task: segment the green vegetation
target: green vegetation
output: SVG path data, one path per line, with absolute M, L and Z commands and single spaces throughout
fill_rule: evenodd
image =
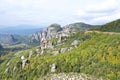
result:
M 67 41 L 63 42 L 62 46 L 58 46 L 55 48 L 59 48 L 65 46 L 70 46 L 71 42 L 76 39 L 80 40 L 81 41 L 78 47 L 64 53 L 59 54 L 55 56 L 54 56 L 50 54 L 45 54 L 41 56 L 36 56 L 35 48 L 23 51 L 15 55 L 11 54 L 9 54 L 0 58 L 0 60 L 4 60 L 0 65 L 0 79 L 5 80 L 37 80 L 37 78 L 39 78 L 51 73 L 50 70 L 50 65 L 54 63 L 57 65 L 57 68 L 55 73 L 60 73 L 64 72 L 67 73 L 72 72 L 79 73 L 83 73 L 91 75 L 98 77 L 101 77 L 105 79 L 116 80 L 120 80 L 120 35 L 111 35 L 105 34 L 99 33 L 101 34 L 96 33 L 92 33 L 86 34 L 77 32 L 77 33 L 67 38 Z M 20 57 L 23 55 L 28 59 L 30 63 L 26 65 L 24 69 L 21 69 L 21 61 Z M 28 58 L 28 54 L 30 50 L 33 50 L 34 53 L 31 59 Z M 7 73 L 5 73 L 6 68 L 8 68 L 11 70 Z M 54 39 L 50 41 L 56 42 L 56 39 Z M 10 62 L 10 64 L 9 66 L 5 65 L 9 62 Z M 15 66 L 15 71 L 14 69 Z
M 112 22 L 108 23 L 104 25 L 93 28 L 90 30 L 95 30 L 108 32 L 120 32 L 120 19 L 119 19 L 117 20 L 116 20 Z

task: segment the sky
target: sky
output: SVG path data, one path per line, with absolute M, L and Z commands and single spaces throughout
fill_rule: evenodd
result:
M 94 25 L 99 25 L 107 23 L 107 22 L 115 20 L 120 18 L 120 8 L 119 3 L 120 5 L 120 0 L 0 0 L 0 27 L 5 26 L 9 26 L 26 25 L 44 26 L 47 26 L 53 23 L 57 23 L 63 25 L 64 25 L 77 22 L 82 22 Z

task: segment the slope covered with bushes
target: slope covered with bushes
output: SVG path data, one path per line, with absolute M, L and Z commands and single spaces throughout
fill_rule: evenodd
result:
M 95 27 L 92 29 L 90 30 L 95 30 L 108 32 L 120 32 L 120 19 L 113 21 L 104 25 L 103 25 L 96 27 Z
M 55 73 L 70 73 L 68 72 L 81 73 L 88 74 L 99 78 L 101 77 L 105 80 L 109 79 L 112 80 L 119 80 L 120 78 L 120 35 L 111 35 L 99 33 L 92 33 L 86 34 L 82 33 L 81 32 L 82 36 L 80 36 L 77 34 L 75 34 L 71 37 L 67 38 L 66 44 L 62 44 L 65 46 L 70 46 L 68 45 L 72 43 L 71 42 L 70 40 L 78 38 L 76 39 L 79 39 L 81 41 L 78 47 L 74 48 L 71 50 L 64 53 L 61 53 L 55 56 L 54 56 L 51 54 L 49 54 L 45 53 L 44 55 L 40 56 L 36 56 L 35 52 L 35 48 L 20 52 L 10 58 L 12 59 L 6 58 L 4 62 L 0 64 L 0 79 L 5 80 L 37 80 L 37 78 L 40 78 L 48 74 L 51 74 L 50 67 L 50 65 L 54 63 L 57 67 Z M 26 65 L 24 69 L 21 69 L 21 60 L 20 58 L 23 54 L 27 59 L 28 54 L 30 50 L 32 50 L 34 51 L 34 55 L 29 59 L 28 57 L 29 62 L 30 63 Z M 10 70 L 9 73 L 5 73 L 5 71 L 7 67 L 9 67 Z M 9 66 L 7 66 L 5 65 L 9 62 L 8 61 L 10 62 Z M 55 48 L 60 48 L 60 46 L 59 46 Z M 3 60 L 5 59 L 3 58 L 2 58 Z M 50 51 L 49 53 L 51 53 Z M 15 66 L 15 70 L 14 68 Z

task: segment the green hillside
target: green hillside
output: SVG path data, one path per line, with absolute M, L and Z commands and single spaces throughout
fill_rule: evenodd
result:
M 17 53 L 19 54 L 13 55 L 12 53 L 2 57 L 0 57 L 0 60 L 4 60 L 3 61 L 0 65 L 0 79 L 3 80 L 37 80 L 37 78 L 40 78 L 47 75 L 47 74 L 51 74 L 50 69 L 50 65 L 54 63 L 57 67 L 55 73 L 70 73 L 68 72 L 81 73 L 88 74 L 94 76 L 98 78 L 102 77 L 103 79 L 104 80 L 110 79 L 111 80 L 120 80 L 120 35 L 111 35 L 105 34 L 99 33 L 101 34 L 96 33 L 92 33 L 86 34 L 80 32 L 76 32 L 73 36 L 67 38 L 67 40 L 62 43 L 62 45 L 56 47 L 54 50 L 56 49 L 56 50 L 62 47 L 66 47 L 70 46 L 71 42 L 76 39 L 80 40 L 80 43 L 78 47 L 74 48 L 71 50 L 64 53 L 61 53 L 55 56 L 51 54 L 52 51 L 46 52 L 44 55 L 40 56 L 36 56 L 36 51 L 35 53 L 36 46 L 35 48 L 19 52 Z M 20 57 L 23 55 L 28 59 L 29 63 L 29 64 L 26 65 L 24 69 L 21 69 L 21 61 Z M 34 53 L 32 57 L 30 58 L 28 58 L 28 54 L 30 50 L 33 50 Z M 9 72 L 7 73 L 5 73 L 6 68 L 9 68 Z M 9 61 L 10 63 L 8 66 L 6 65 Z M 54 41 L 56 41 L 55 39 Z M 15 70 L 14 68 L 15 66 Z
M 113 21 L 104 25 L 99 26 L 92 29 L 90 30 L 96 30 L 101 31 L 105 32 L 103 31 L 108 32 L 120 32 L 120 19 Z

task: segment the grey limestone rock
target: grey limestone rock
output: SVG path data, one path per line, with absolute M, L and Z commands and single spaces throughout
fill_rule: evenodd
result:
M 60 52 L 63 53 L 67 51 L 69 49 L 67 48 L 61 48 Z
M 56 71 L 56 66 L 57 65 L 53 64 L 51 66 L 51 71 L 52 73 Z
M 33 51 L 30 51 L 29 54 L 29 58 L 31 58 L 33 54 Z
M 74 40 L 71 44 L 71 45 L 76 46 L 81 42 L 78 40 Z
M 55 55 L 59 54 L 59 51 L 53 51 L 52 54 Z

